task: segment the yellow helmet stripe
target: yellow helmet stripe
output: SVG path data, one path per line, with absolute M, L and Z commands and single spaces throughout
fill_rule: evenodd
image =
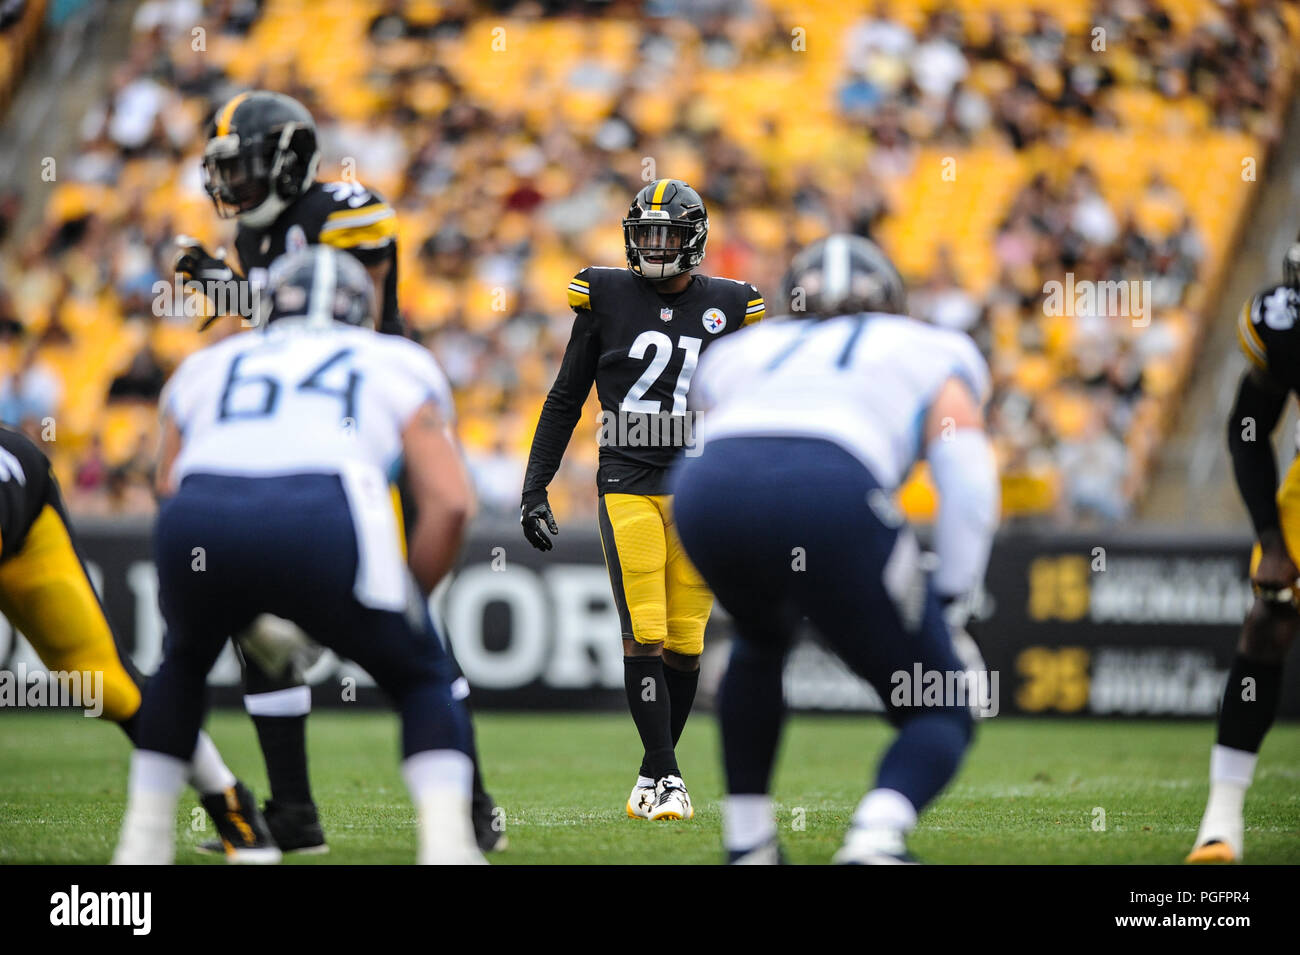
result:
M 231 99 L 222 109 L 216 124 L 216 136 L 226 136 L 229 132 L 229 127 L 236 109 L 251 93 L 244 92 Z
M 658 210 L 663 200 L 663 197 L 667 187 L 671 180 L 667 179 L 663 179 L 658 182 L 651 199 L 652 205 L 652 209 Z

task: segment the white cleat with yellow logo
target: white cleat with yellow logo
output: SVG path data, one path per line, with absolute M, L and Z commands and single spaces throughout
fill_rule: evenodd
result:
M 640 779 L 631 792 L 626 805 L 627 814 L 630 818 L 649 819 L 656 799 L 656 789 L 654 785 L 642 785 Z
M 693 807 L 688 793 L 681 778 L 672 774 L 659 779 L 656 786 L 654 803 L 647 818 L 653 820 L 688 820 L 693 818 Z

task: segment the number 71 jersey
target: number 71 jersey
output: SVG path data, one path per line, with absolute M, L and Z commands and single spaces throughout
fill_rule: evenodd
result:
M 593 377 L 602 411 L 599 491 L 650 494 L 665 493 L 666 472 L 680 453 L 685 427 L 672 428 L 670 419 L 685 422 L 689 389 L 700 355 L 714 342 L 764 317 L 764 299 L 752 284 L 695 273 L 682 292 L 664 296 L 648 281 L 623 268 L 591 268 L 580 271 L 568 286 L 569 305 L 577 311 L 571 347 L 574 368 L 562 369 L 556 386 L 563 387 L 566 371 L 574 372 L 572 381 L 579 404 L 585 397 Z
M 696 382 L 696 405 L 702 409 L 698 438 L 701 446 L 720 438 L 743 436 L 808 436 L 834 442 L 858 458 L 886 489 L 895 489 L 926 450 L 924 424 L 931 405 L 942 386 L 951 378 L 963 382 L 981 407 L 989 400 L 991 381 L 988 366 L 969 336 L 898 315 L 866 313 L 822 319 L 779 319 L 745 332 L 713 350 L 702 364 Z
M 431 399 L 449 424 L 454 415 L 449 383 L 429 351 L 407 339 L 340 324 L 316 329 L 286 318 L 260 329 L 238 334 L 187 357 L 170 380 L 162 397 L 163 412 L 174 420 L 183 437 L 172 477 L 177 482 L 190 473 L 256 476 L 343 472 L 350 465 L 367 464 L 389 478 L 397 471 L 402 451 L 402 433 L 419 407 Z

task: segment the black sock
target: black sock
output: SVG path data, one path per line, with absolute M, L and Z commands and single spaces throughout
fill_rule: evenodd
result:
M 679 741 L 691 711 L 698 687 L 699 675 L 699 668 L 688 671 L 679 670 L 665 664 L 664 669 L 665 680 L 668 688 L 671 707 L 671 731 L 674 748 Z
M 717 712 L 722 736 L 724 764 L 728 793 L 733 795 L 768 794 L 784 718 L 783 677 L 784 652 L 737 638 L 732 654 L 718 691 Z
M 309 804 L 313 802 L 308 773 L 305 733 L 306 720 L 304 716 L 252 716 L 265 760 L 273 800 L 279 803 Z
M 656 780 L 666 775 L 679 775 L 672 743 L 670 695 L 667 688 L 663 663 L 660 657 L 625 657 L 625 688 L 632 717 L 640 735 L 645 752 L 640 774 Z
M 1220 745 L 1252 753 L 1258 752 L 1263 739 L 1275 719 L 1280 701 L 1283 667 L 1281 663 L 1269 663 L 1251 660 L 1238 652 L 1230 669 L 1219 716 L 1217 741 Z

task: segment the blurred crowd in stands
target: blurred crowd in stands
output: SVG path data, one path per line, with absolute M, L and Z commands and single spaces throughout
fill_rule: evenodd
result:
M 463 0 L 144 0 L 136 9 L 131 53 L 80 127 L 78 149 L 59 160 L 57 180 L 25 201 L 44 205 L 39 227 L 8 238 L 0 268 L 0 418 L 37 434 L 52 419 L 59 434 L 48 446 L 75 510 L 102 513 L 147 510 L 156 400 L 173 365 L 204 342 L 195 316 L 155 307 L 157 282 L 170 283 L 176 233 L 228 246 L 232 235 L 203 194 L 199 173 L 205 119 L 228 95 L 257 85 L 298 97 L 318 118 L 325 178 L 354 177 L 392 201 L 400 217 L 399 303 L 408 323 L 439 359 L 455 387 L 462 433 L 486 513 L 514 514 L 532 428 L 569 333 L 564 286 L 582 266 L 624 264 L 620 220 L 633 193 L 648 179 L 671 175 L 696 185 L 708 203 L 712 228 L 704 272 L 754 281 L 781 314 L 780 278 L 793 250 L 828 231 L 851 230 L 879 240 L 905 271 L 916 317 L 971 332 L 990 360 L 996 386 L 991 408 L 1009 515 L 1035 519 L 1120 521 L 1130 514 L 1186 373 L 1253 186 L 1239 174 L 1243 146 L 1262 163 L 1280 132 L 1300 26 L 1294 2 L 1216 3 L 1206 0 L 1066 0 L 1034 7 L 1008 0 L 852 3 L 776 0 L 476 3 Z M 1104 307 L 1054 316 L 1044 308 L 1045 282 L 1149 282 L 1147 324 Z M 594 402 L 551 492 L 561 520 L 594 514 Z M 922 518 L 933 504 L 920 473 L 904 503 Z M 18 214 L 12 197 L 0 196 L 0 230 Z

